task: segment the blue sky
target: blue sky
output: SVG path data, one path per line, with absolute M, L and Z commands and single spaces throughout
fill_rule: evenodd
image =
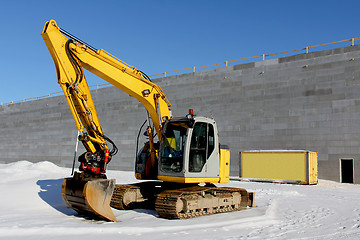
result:
M 59 26 L 96 48 L 101 48 L 150 75 L 181 68 L 206 65 L 266 53 L 272 53 L 301 48 L 312 45 L 346 39 L 359 36 L 359 17 L 360 1 L 307 0 L 297 1 L 286 0 L 272 1 L 260 0 L 256 1 L 246 0 L 137 0 L 127 1 L 119 0 L 85 1 L 19 0 L 5 1 L 1 0 L 0 28 L 1 32 L 0 44 L 1 48 L 0 63 L 0 104 L 48 94 L 60 91 L 56 78 L 55 67 L 40 34 L 46 21 L 54 18 Z M 90 84 L 105 83 L 88 73 L 87 78 Z

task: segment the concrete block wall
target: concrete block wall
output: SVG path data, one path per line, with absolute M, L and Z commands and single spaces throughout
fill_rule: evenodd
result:
M 231 150 L 231 175 L 238 175 L 239 167 L 239 152 L 245 150 L 301 149 L 319 152 L 319 178 L 339 181 L 340 177 L 339 159 L 354 159 L 355 182 L 360 183 L 360 47 L 356 45 L 347 47 L 231 66 L 203 71 L 155 79 L 154 82 L 161 86 L 171 102 L 174 116 L 185 116 L 189 108 L 193 108 L 196 114 L 212 117 L 218 122 L 221 143 L 229 145 Z M 48 160 L 62 166 L 70 167 L 72 163 L 77 132 L 68 107 L 63 96 L 27 102 L 0 106 L 0 164 L 24 159 L 34 162 Z M 116 142 L 119 152 L 110 164 L 111 169 L 133 170 L 136 147 L 136 138 L 140 126 L 147 116 L 143 106 L 133 98 L 113 87 L 94 90 L 92 93 L 105 134 Z
M 50 161 L 60 166 L 72 167 L 74 157 L 77 134 L 76 126 L 64 96 L 59 96 L 28 102 L 17 103 L 0 107 L 0 163 L 7 163 L 22 160 L 27 160 L 32 162 L 45 161 Z M 140 103 L 135 99 L 113 87 L 109 87 L 92 91 L 92 95 L 105 133 L 108 137 L 114 140 L 119 149 L 119 154 L 111 161 L 111 169 L 133 170 L 136 147 L 135 145 L 139 127 L 143 122 L 146 116 L 146 112 Z M 84 152 L 85 148 L 79 142 L 78 155 Z

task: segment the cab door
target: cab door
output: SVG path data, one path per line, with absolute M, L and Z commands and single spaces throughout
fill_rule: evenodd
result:
M 218 145 L 217 136 L 216 125 L 210 122 L 197 121 L 194 125 L 192 130 L 188 156 L 189 156 L 189 160 L 187 165 L 187 177 L 217 177 L 219 172 L 219 160 Z

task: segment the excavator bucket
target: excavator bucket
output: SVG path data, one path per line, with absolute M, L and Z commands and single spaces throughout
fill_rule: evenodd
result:
M 62 184 L 62 197 L 69 207 L 73 209 L 79 213 L 91 217 L 103 219 L 110 221 L 117 222 L 116 218 L 113 212 L 110 207 L 110 203 L 112 195 L 114 190 L 115 184 L 115 179 L 108 180 L 106 179 L 99 179 L 87 181 L 83 180 L 79 180 L 72 178 L 65 178 Z

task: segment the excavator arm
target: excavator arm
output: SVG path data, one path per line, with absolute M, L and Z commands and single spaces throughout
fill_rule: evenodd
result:
M 116 152 L 116 148 L 110 151 L 106 142 L 112 142 L 103 133 L 83 70 L 85 69 L 100 77 L 121 90 L 134 97 L 142 103 L 146 109 L 155 129 L 155 130 L 160 141 L 163 123 L 167 120 L 171 118 L 170 103 L 159 86 L 151 82 L 147 76 L 134 67 L 129 65 L 113 56 L 101 49 L 95 49 L 58 27 L 55 21 L 51 20 L 45 24 L 42 35 L 56 66 L 57 80 L 61 87 L 67 100 L 78 130 L 82 133 L 79 138 L 89 153 L 84 158 L 94 159 L 98 158 L 102 159 L 99 168 L 89 169 L 92 172 L 105 172 L 106 165 L 111 158 Z M 152 137 L 154 134 L 149 122 L 148 132 L 150 143 L 152 158 L 152 162 L 156 158 L 154 149 L 154 145 Z M 106 152 L 109 152 L 109 157 L 105 159 Z
M 115 180 L 106 180 L 106 167 L 117 150 L 116 146 L 109 138 L 104 135 L 84 73 L 83 69 L 87 70 L 140 101 L 148 112 L 148 124 L 147 133 L 150 142 L 142 149 L 147 149 L 150 156 L 147 160 L 147 172 L 151 178 L 156 168 L 157 156 L 157 150 L 154 144 L 154 128 L 160 142 L 162 135 L 162 131 L 165 121 L 171 118 L 170 103 L 160 87 L 150 81 L 146 75 L 134 67 L 127 64 L 101 49 L 96 49 L 92 47 L 58 27 L 55 20 L 47 21 L 42 32 L 42 36 L 54 61 L 57 75 L 57 80 L 63 91 L 80 134 L 79 139 L 86 149 L 85 153 L 79 156 L 80 172 L 75 172 L 73 177 L 64 179 L 62 186 L 62 197 L 69 206 L 80 213 L 94 216 L 112 221 L 117 221 L 110 207 L 110 202 L 115 186 Z M 108 148 L 108 143 L 113 145 L 112 150 Z

